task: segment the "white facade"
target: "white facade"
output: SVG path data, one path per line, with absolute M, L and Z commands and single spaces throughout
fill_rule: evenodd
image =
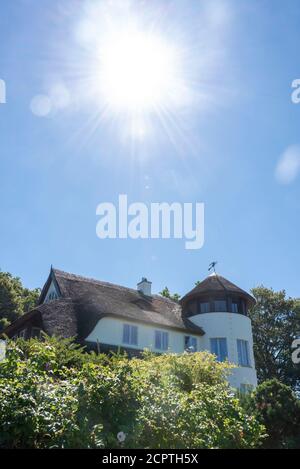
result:
M 201 344 L 201 337 L 193 335 L 188 332 L 186 334 L 181 332 L 159 326 L 149 325 L 130 321 L 109 317 L 103 317 L 97 324 L 92 332 L 85 340 L 89 342 L 99 342 L 101 350 L 101 343 L 116 346 L 121 346 L 139 350 L 149 349 L 154 352 L 162 352 L 162 349 L 155 349 L 155 331 L 163 331 L 168 333 L 168 351 L 176 353 L 183 353 L 185 349 L 185 337 L 187 336 L 194 337 L 197 341 L 197 349 L 200 350 Z M 136 325 L 138 328 L 138 336 L 137 345 L 131 345 L 123 343 L 123 330 L 124 324 Z
M 201 314 L 191 317 L 190 320 L 203 329 L 205 333 L 203 336 L 199 336 L 170 329 L 158 326 L 148 325 L 111 317 L 103 317 L 97 324 L 92 332 L 86 339 L 87 342 L 99 342 L 101 350 L 101 343 L 116 346 L 124 347 L 139 350 L 148 349 L 154 352 L 159 352 L 184 353 L 186 346 L 185 338 L 189 336 L 194 338 L 197 344 L 197 351 L 211 351 L 211 339 L 220 338 L 225 338 L 227 343 L 228 357 L 228 361 L 238 366 L 233 370 L 229 380 L 230 384 L 235 388 L 240 388 L 244 386 L 248 386 L 257 387 L 257 381 L 253 351 L 253 343 L 251 322 L 249 318 L 240 314 L 226 313 L 213 313 Z M 239 366 L 239 361 L 237 343 L 238 340 L 242 340 L 248 343 L 250 359 L 250 366 Z M 136 345 L 130 344 L 123 343 L 123 332 L 124 324 L 134 325 L 138 328 Z M 168 333 L 168 350 L 163 350 L 155 348 L 155 331 L 163 331 Z
M 211 313 L 200 314 L 192 317 L 189 319 L 205 331 L 205 335 L 201 339 L 201 350 L 211 350 L 211 339 L 220 338 L 226 338 L 228 354 L 228 362 L 239 365 L 237 340 L 242 340 L 248 343 L 250 366 L 239 366 L 233 370 L 229 381 L 234 388 L 239 388 L 243 385 L 257 386 L 257 378 L 256 374 L 253 350 L 253 341 L 251 321 L 247 316 L 241 314 L 225 312 L 209 312 Z
M 257 380 L 253 350 L 253 341 L 251 321 L 245 314 L 252 298 L 248 294 L 221 277 L 214 273 L 201 283 L 206 286 L 199 293 L 192 291 L 192 295 L 188 294 L 183 301 L 183 314 L 187 314 L 190 321 L 203 329 L 205 335 L 198 335 L 188 331 L 174 329 L 158 325 L 143 323 L 126 318 L 107 316 L 100 319 L 85 341 L 92 343 L 99 343 L 101 351 L 101 344 L 108 346 L 122 347 L 135 350 L 142 350 L 146 349 L 161 353 L 182 353 L 188 349 L 198 351 L 208 351 L 216 354 L 219 360 L 227 360 L 236 366 L 232 371 L 229 381 L 234 388 L 240 389 L 257 386 Z M 44 301 L 46 303 L 59 298 L 60 294 L 56 287 L 56 282 L 52 280 L 47 291 Z M 144 278 L 138 285 L 139 296 L 151 296 L 151 282 Z M 190 309 L 189 302 L 196 300 L 198 305 L 197 309 Z M 222 285 L 226 282 L 228 288 L 223 288 L 215 293 L 216 286 Z M 220 307 L 224 308 L 223 312 L 213 312 Z M 236 312 L 226 312 L 226 308 Z M 216 348 L 220 351 L 218 355 Z

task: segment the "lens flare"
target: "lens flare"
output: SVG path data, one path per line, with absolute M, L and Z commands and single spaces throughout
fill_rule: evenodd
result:
M 114 35 L 106 40 L 99 48 L 99 70 L 98 74 L 99 88 L 102 97 L 114 111 L 123 111 L 136 112 L 153 110 L 170 100 L 172 95 L 175 91 L 178 72 L 176 68 L 176 54 L 172 47 L 157 36 L 133 30 L 129 30 Z

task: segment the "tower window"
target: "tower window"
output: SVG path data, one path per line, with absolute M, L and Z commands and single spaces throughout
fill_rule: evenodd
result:
M 213 338 L 211 339 L 210 340 L 211 352 L 215 355 L 217 356 L 217 360 L 220 362 L 224 362 L 228 357 L 227 340 L 226 338 Z
M 226 300 L 217 300 L 214 302 L 214 306 L 215 312 L 226 312 L 227 310 L 227 304 Z
M 200 305 L 200 312 L 203 313 L 209 313 L 210 311 L 210 306 L 209 302 L 201 302 Z
M 138 345 L 138 330 L 137 326 L 126 324 L 124 324 L 123 327 L 123 344 L 132 345 Z
M 250 361 L 249 346 L 248 341 L 244 340 L 239 340 L 238 338 L 237 342 L 238 358 L 238 364 L 241 366 L 251 367 Z
M 239 311 L 239 304 L 236 302 L 232 302 L 232 312 L 234 313 L 238 313 Z

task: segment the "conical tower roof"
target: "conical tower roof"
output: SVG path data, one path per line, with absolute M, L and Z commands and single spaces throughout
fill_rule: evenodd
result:
M 216 273 L 213 273 L 206 278 L 201 282 L 181 299 L 181 303 L 184 304 L 191 299 L 196 298 L 207 295 L 212 295 L 216 294 L 219 295 L 223 293 L 227 295 L 231 294 L 235 296 L 239 296 L 244 298 L 247 302 L 248 307 L 255 305 L 255 300 L 250 294 L 222 276 Z

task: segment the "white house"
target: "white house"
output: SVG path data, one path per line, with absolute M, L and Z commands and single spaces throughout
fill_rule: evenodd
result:
M 237 366 L 233 371 L 230 380 L 231 385 L 244 391 L 250 386 L 255 387 L 257 382 L 253 351 L 253 343 L 251 322 L 247 314 L 248 310 L 255 302 L 253 297 L 220 275 L 213 273 L 182 298 L 179 303 L 151 292 L 151 282 L 144 278 L 138 284 L 136 290 L 67 273 L 51 268 L 50 274 L 42 290 L 38 306 L 5 329 L 4 333 L 10 337 L 20 336 L 26 338 L 39 336 L 41 329 L 50 335 L 58 335 L 64 337 L 74 337 L 89 348 L 107 352 L 123 349 L 130 355 L 137 355 L 146 348 L 158 353 L 178 353 L 208 350 L 216 355 L 219 361 L 227 360 Z

